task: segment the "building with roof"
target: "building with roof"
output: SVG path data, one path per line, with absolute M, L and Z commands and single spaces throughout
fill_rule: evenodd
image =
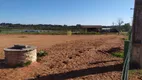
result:
M 108 33 L 108 32 L 111 33 L 118 33 L 119 31 L 118 30 L 111 27 L 112 26 L 108 26 L 96 25 L 81 25 L 81 28 L 83 28 L 85 32 L 95 32 Z
M 103 26 L 99 25 L 81 25 L 81 29 L 82 28 L 87 32 L 100 32 L 102 30 Z

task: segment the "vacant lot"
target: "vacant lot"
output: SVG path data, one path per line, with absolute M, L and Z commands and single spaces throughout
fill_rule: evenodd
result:
M 123 39 L 121 39 L 125 36 L 117 35 L 87 35 L 73 36 L 53 35 L 55 36 L 49 35 L 0 35 L 0 51 L 3 52 L 3 48 L 6 47 L 10 46 L 14 44 L 24 44 L 33 45 L 38 47 L 38 50 L 45 49 L 48 53 L 48 55 L 42 58 L 40 62 L 36 63 L 33 64 L 27 67 L 21 68 L 8 68 L 4 66 L 3 57 L 4 57 L 2 53 L 1 53 L 0 74 L 0 80 L 20 80 L 27 79 L 48 80 L 62 80 L 66 79 L 71 80 L 120 80 L 121 76 L 122 65 L 123 59 L 115 57 L 110 54 L 111 53 L 116 50 L 123 50 Z
M 13 46 L 15 44 L 20 44 L 33 45 L 38 47 L 38 50 L 43 49 L 47 49 L 53 45 L 63 43 L 74 40 L 89 39 L 93 38 L 97 38 L 97 36 L 74 36 L 58 35 L 0 35 L 0 52 L 1 52 L 4 50 L 2 49 L 10 46 Z
M 107 38 L 116 36 L 121 37 L 117 35 L 94 35 L 96 36 L 90 35 L 82 35 L 78 36 L 80 35 L 74 36 L 58 35 L 0 35 L 0 51 L 4 50 L 3 49 L 3 48 L 11 46 L 15 44 L 22 44 L 33 45 L 38 47 L 38 49 L 47 49 L 53 45 L 57 44 L 64 43 L 71 41 L 78 40 L 87 40 L 94 39 Z

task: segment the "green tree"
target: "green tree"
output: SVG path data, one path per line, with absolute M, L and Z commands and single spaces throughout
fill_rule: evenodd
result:
M 122 31 L 128 32 L 129 31 L 131 27 L 130 23 L 125 23 L 121 28 Z

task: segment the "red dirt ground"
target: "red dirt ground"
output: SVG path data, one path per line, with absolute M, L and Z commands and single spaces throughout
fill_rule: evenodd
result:
M 124 61 L 120 58 L 114 57 L 110 54 L 107 52 L 114 48 L 117 49 L 123 50 L 123 42 L 122 38 L 125 36 L 115 35 L 81 35 L 75 36 L 51 35 L 0 35 L 0 51 L 3 52 L 3 48 L 11 46 L 14 44 L 25 44 L 37 46 L 39 50 L 43 49 L 48 51 L 48 55 L 42 58 L 40 62 L 31 64 L 32 65 L 22 68 L 8 68 L 4 66 L 3 59 L 4 57 L 2 53 L 0 56 L 1 60 L 0 67 L 0 80 L 30 80 L 34 79 L 39 80 L 120 80 L 121 78 L 122 62 Z

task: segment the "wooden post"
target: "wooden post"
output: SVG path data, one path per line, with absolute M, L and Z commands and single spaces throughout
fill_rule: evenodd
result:
M 142 70 L 142 0 L 135 0 L 134 16 L 133 22 L 132 35 L 132 48 L 131 63 L 131 68 L 141 68 Z

